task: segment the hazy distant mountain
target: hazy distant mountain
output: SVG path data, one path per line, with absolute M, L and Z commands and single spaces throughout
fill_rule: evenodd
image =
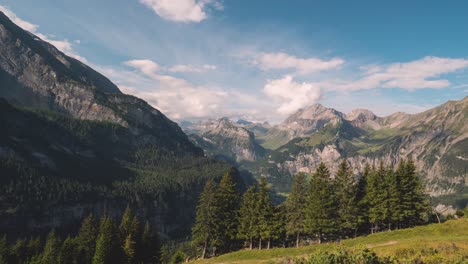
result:
M 254 161 L 262 159 L 265 153 L 265 149 L 259 145 L 255 139 L 255 134 L 242 125 L 252 125 L 252 122 L 241 122 L 242 124 L 232 122 L 227 118 L 222 118 L 217 120 L 210 120 L 193 124 L 184 128 L 185 131 L 190 134 L 190 137 L 196 145 L 204 149 L 206 154 L 237 163 L 244 161 Z

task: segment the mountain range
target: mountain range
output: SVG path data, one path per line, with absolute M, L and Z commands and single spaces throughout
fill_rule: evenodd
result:
M 361 172 L 365 164 L 376 165 L 381 159 L 387 166 L 394 166 L 403 158 L 411 157 L 416 163 L 420 176 L 425 179 L 427 190 L 435 200 L 455 204 L 466 204 L 468 177 L 467 173 L 468 163 L 468 96 L 458 101 L 451 101 L 429 110 L 416 114 L 407 114 L 400 111 L 385 117 L 380 117 L 366 109 L 356 109 L 347 114 L 316 104 L 299 110 L 277 125 L 250 122 L 243 120 L 236 122 L 223 118 L 217 121 L 200 122 L 195 124 L 186 124 L 183 128 L 197 145 L 205 149 L 214 156 L 236 157 L 236 165 L 245 168 L 257 177 L 266 176 L 278 192 L 288 192 L 291 178 L 298 172 L 311 173 L 321 161 L 325 162 L 333 174 L 337 171 L 340 160 L 345 159 L 351 164 L 356 174 Z M 245 137 L 236 131 L 249 136 Z M 247 156 L 239 153 L 250 153 Z

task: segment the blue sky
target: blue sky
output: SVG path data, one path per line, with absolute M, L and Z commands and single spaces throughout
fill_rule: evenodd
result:
M 358 108 L 367 108 L 379 115 L 385 115 L 398 111 L 419 112 L 452 99 L 460 99 L 468 94 L 468 15 L 468 1 L 340 1 L 168 0 L 101 0 L 97 1 L 43 0 L 0 0 L 0 9 L 19 25 L 53 44 L 66 53 L 79 59 L 103 73 L 118 85 L 123 92 L 140 96 L 175 120 L 194 119 L 224 116 L 262 121 L 280 121 L 299 108 L 318 102 L 345 112 Z

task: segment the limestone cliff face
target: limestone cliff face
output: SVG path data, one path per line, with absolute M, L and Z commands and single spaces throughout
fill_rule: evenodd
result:
M 32 108 L 56 111 L 78 119 L 100 121 L 114 123 L 131 129 L 141 144 L 154 144 L 167 143 L 175 148 L 181 148 L 182 152 L 189 151 L 201 154 L 200 150 L 194 147 L 187 137 L 177 125 L 141 99 L 121 93 L 117 86 L 104 76 L 77 60 L 67 56 L 48 43 L 34 35 L 21 29 L 9 20 L 4 14 L 0 12 L 0 96 L 12 103 Z
M 325 162 L 333 174 L 337 171 L 339 162 L 345 159 L 351 164 L 357 174 L 362 170 L 365 164 L 377 164 L 381 159 L 386 165 L 394 166 L 403 158 L 411 157 L 415 162 L 420 175 L 425 178 L 429 193 L 435 196 L 454 193 L 468 184 L 468 177 L 466 173 L 468 166 L 468 96 L 459 101 L 450 101 L 440 106 L 422 113 L 413 115 L 398 113 L 383 118 L 377 117 L 368 110 L 356 110 L 347 115 L 336 115 L 346 117 L 345 121 L 332 129 L 325 127 L 308 136 L 293 140 L 269 154 L 269 162 L 274 163 L 280 172 L 291 175 L 301 172 L 313 172 L 320 162 Z M 347 130 L 358 127 L 359 133 L 345 135 L 342 130 Z M 344 124 L 352 125 L 343 129 Z
M 228 159 L 236 162 L 249 161 L 256 161 L 263 158 L 265 151 L 256 141 L 254 133 L 243 127 L 230 121 L 228 118 L 222 118 L 221 119 L 198 123 L 186 128 L 187 133 L 194 133 L 191 138 L 199 146 L 203 148 L 208 155 L 217 156 L 224 156 Z

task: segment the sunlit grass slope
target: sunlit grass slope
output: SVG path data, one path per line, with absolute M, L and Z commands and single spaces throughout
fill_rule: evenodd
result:
M 276 248 L 269 250 L 243 250 L 219 256 L 211 259 L 194 261 L 197 263 L 240 263 L 244 264 L 251 263 L 287 263 L 287 259 L 293 259 L 297 257 L 305 257 L 316 252 L 334 251 L 341 247 L 345 248 L 352 251 L 365 248 L 369 248 L 380 256 L 394 256 L 402 263 L 411 263 L 417 259 L 423 263 L 468 263 L 468 218 L 464 218 L 457 220 L 453 220 L 440 224 L 434 224 L 395 231 L 383 232 L 353 239 L 344 240 L 339 244 L 330 244 L 314 245 L 298 248 Z

